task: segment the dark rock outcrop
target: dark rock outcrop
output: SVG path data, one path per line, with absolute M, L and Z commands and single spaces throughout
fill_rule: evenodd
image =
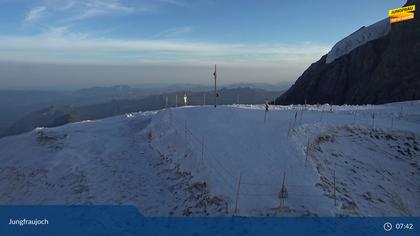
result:
M 382 37 L 368 42 L 354 49 L 347 54 L 340 57 L 328 64 L 326 62 L 327 55 L 323 56 L 320 60 L 312 64 L 298 79 L 293 86 L 276 100 L 275 104 L 302 104 L 306 102 L 310 104 L 322 103 L 339 104 L 380 104 L 399 101 L 412 100 L 420 100 L 420 33 L 419 20 L 415 19 L 392 24 L 390 33 Z M 410 0 L 406 5 L 416 4 L 417 0 Z

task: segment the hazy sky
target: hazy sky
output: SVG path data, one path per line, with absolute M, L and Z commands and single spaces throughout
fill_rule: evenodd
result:
M 294 80 L 313 62 L 329 51 L 336 42 L 364 25 L 368 25 L 387 17 L 387 10 L 401 6 L 405 0 L 363 0 L 341 1 L 333 0 L 303 1 L 287 0 L 259 1 L 171 0 L 4 0 L 0 0 L 0 89 L 17 88 L 56 88 L 62 86 L 82 87 L 87 86 L 150 82 L 191 82 L 203 84 L 211 82 L 212 65 L 218 64 L 221 83 L 248 82 L 278 82 L 284 80 Z

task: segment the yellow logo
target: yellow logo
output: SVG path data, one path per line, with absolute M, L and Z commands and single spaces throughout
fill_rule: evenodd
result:
M 414 17 L 415 5 L 412 5 L 404 7 L 390 10 L 389 10 L 388 14 L 390 18 L 390 23 L 394 23 L 412 19 L 414 19 Z

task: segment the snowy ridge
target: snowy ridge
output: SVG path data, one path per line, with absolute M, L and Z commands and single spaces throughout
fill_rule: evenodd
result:
M 344 55 L 348 54 L 350 52 L 354 49 L 363 45 L 368 42 L 382 37 L 386 35 L 390 32 L 391 28 L 388 18 L 386 18 L 371 25 L 367 27 L 363 27 L 355 32 L 346 37 L 334 45 L 334 46 L 327 55 L 326 62 L 328 64 L 339 58 Z
M 154 112 L 134 113 L 96 121 L 75 123 L 55 128 L 40 128 L 26 134 L 0 139 L 0 204 L 131 204 L 147 215 L 309 215 L 330 216 L 339 215 L 382 216 L 407 216 L 420 215 L 420 168 L 419 164 L 420 148 L 420 101 L 373 106 L 332 106 L 326 105 L 270 106 L 270 111 L 265 114 L 263 105 L 243 105 L 221 106 L 216 109 L 210 106 L 191 106 L 166 109 Z M 284 207 L 279 209 L 280 201 L 279 196 L 284 174 L 288 195 Z

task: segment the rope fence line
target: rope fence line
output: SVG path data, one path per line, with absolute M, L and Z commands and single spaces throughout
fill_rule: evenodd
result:
M 173 128 L 175 132 L 182 133 L 186 134 L 185 138 L 188 139 L 190 136 L 190 140 L 203 147 L 206 156 L 211 158 L 203 158 L 202 161 L 206 161 L 207 164 L 210 164 L 210 171 L 216 172 L 224 183 L 232 187 L 232 190 L 234 190 L 234 183 L 238 176 L 234 174 L 217 159 L 217 155 L 202 141 L 204 140 L 199 138 L 187 127 L 186 122 L 187 121 L 183 122 L 173 116 L 170 108 L 169 111 L 169 123 L 165 123 L 167 129 Z M 315 195 L 313 194 L 300 194 L 304 188 L 316 187 L 311 185 L 287 184 L 287 187 L 291 189 L 294 197 L 303 198 L 323 198 L 327 197 L 331 198 L 331 196 L 324 194 Z M 279 192 L 273 193 L 253 193 L 238 191 L 237 197 L 241 196 L 246 197 L 279 197 Z M 243 182 L 239 181 L 237 188 L 240 189 L 240 186 L 268 186 L 274 187 L 280 189 L 282 185 L 280 184 L 265 183 L 251 182 Z M 271 155 L 266 152 L 262 153 L 269 158 L 272 162 Z M 183 123 L 185 124 L 184 131 L 180 131 L 180 125 L 182 126 Z M 223 176 L 224 174 L 229 176 L 231 179 L 231 181 L 227 181 L 227 179 Z M 292 191 L 295 189 L 300 189 L 301 191 Z
M 215 156 L 217 156 L 207 147 L 208 146 L 204 144 L 205 149 L 206 153 L 210 153 L 212 158 L 225 172 L 229 174 L 230 177 L 234 180 L 236 179 L 235 175 L 230 172 Z M 201 143 L 200 139 L 196 137 L 188 127 L 186 127 L 187 134 L 188 134 L 195 139 L 193 139 L 196 143 L 200 144 Z M 260 183 L 261 184 L 255 183 L 255 185 L 275 186 L 280 186 L 276 184 L 272 184 Z M 171 118 L 177 121 L 176 123 L 180 124 L 183 122 L 181 122 L 173 117 Z M 275 196 L 279 194 L 277 193 L 273 194 L 268 194 L 271 196 Z M 172 128 L 178 129 L 177 128 L 174 124 Z M 267 196 L 267 194 L 262 194 L 262 196 Z M 245 195 L 247 194 L 240 193 L 240 195 Z M 241 185 L 243 184 L 241 181 Z M 245 183 L 244 183 L 245 185 L 247 184 Z
M 206 152 L 209 153 L 214 157 L 218 156 L 219 155 L 214 154 L 212 150 L 204 143 L 205 144 L 202 144 L 202 139 L 199 138 L 195 136 L 191 130 L 186 126 L 185 125 L 185 129 L 187 133 L 188 134 L 192 137 L 193 137 L 197 144 L 200 144 L 204 145 Z M 277 162 L 273 159 L 272 154 L 268 153 L 265 149 L 262 148 L 258 150 L 263 153 L 260 155 L 268 159 L 271 163 L 274 163 Z M 238 176 L 233 174 L 225 168 L 223 164 L 219 162 L 217 158 L 214 158 L 215 161 L 230 174 L 231 177 L 236 178 Z M 176 121 L 176 123 L 180 124 L 184 123 L 179 120 L 175 118 L 172 114 L 172 110 L 169 110 L 170 114 L 170 122 L 172 122 L 172 119 Z M 248 147 L 240 143 L 238 144 L 243 146 L 240 147 L 244 150 Z M 273 169 L 271 170 L 274 170 L 274 166 Z M 172 126 L 175 127 L 177 126 Z
M 204 144 L 204 150 L 205 152 L 210 154 L 213 158 L 212 158 L 221 168 L 225 170 L 227 174 L 231 176 L 232 178 L 236 178 L 234 174 L 227 169 L 217 158 L 215 158 L 216 156 L 211 149 L 210 150 L 206 144 Z M 188 134 L 189 134 L 197 144 L 202 144 L 202 140 L 201 140 L 193 134 L 191 130 L 186 127 L 185 128 Z M 181 124 L 183 122 L 181 122 L 173 117 L 171 118 L 177 121 L 177 123 Z M 176 129 L 178 128 L 174 125 L 171 127 Z
M 235 174 L 221 163 L 216 156 L 219 156 L 210 149 L 204 141 L 204 138 L 197 137 L 187 126 L 186 121 L 182 122 L 172 115 L 172 110 L 169 109 L 170 122 L 165 124 L 168 129 L 172 128 L 176 132 L 185 133 L 185 137 L 187 141 L 189 140 L 199 145 L 202 145 L 202 150 L 207 158 L 202 157 L 202 161 L 210 165 L 210 170 L 216 172 L 224 182 L 224 183 L 234 187 L 234 183 L 240 174 Z M 294 120 L 292 124 L 293 117 L 290 119 L 288 135 L 291 130 L 295 131 L 296 126 L 303 124 L 303 115 L 304 111 L 308 111 L 310 110 L 300 109 L 294 113 Z M 302 198 L 333 198 L 336 202 L 336 195 L 329 193 L 316 195 L 312 194 L 303 194 L 292 191 L 293 197 Z M 351 111 L 351 115 L 355 116 L 349 118 L 355 125 L 356 121 L 356 117 L 368 126 L 369 126 L 369 113 L 363 114 L 357 112 L 359 111 Z M 260 197 L 271 197 L 278 196 L 280 193 L 252 193 L 239 191 L 237 196 Z M 261 186 L 276 187 L 280 188 L 281 184 L 250 182 L 243 182 L 239 181 L 238 188 L 239 189 L 241 185 L 246 186 Z M 316 187 L 311 185 L 287 184 L 287 187 L 291 189 L 299 189 L 303 190 L 303 188 Z M 273 162 L 272 155 L 262 148 L 263 156 Z M 321 111 L 317 111 L 321 113 L 321 123 L 323 119 L 324 113 L 331 113 L 331 109 L 330 112 L 323 110 Z M 371 116 L 372 122 L 372 127 L 375 127 L 375 116 L 373 112 Z M 184 132 L 179 129 L 185 122 Z M 391 124 L 392 129 L 394 125 L 394 117 L 392 117 Z M 304 145 L 306 154 L 310 147 Z M 226 175 L 230 177 L 232 181 L 226 181 Z M 335 184 L 335 173 L 334 175 L 334 182 Z M 336 188 L 334 184 L 334 190 Z
M 202 161 L 209 165 L 211 171 L 216 172 L 224 183 L 230 186 L 234 192 L 235 182 L 240 174 L 235 174 L 218 159 L 219 155 L 209 148 L 205 142 L 204 137 L 200 138 L 195 135 L 190 128 L 187 127 L 187 120 L 183 122 L 173 116 L 171 109 L 169 107 L 169 124 L 164 122 L 168 129 L 172 128 L 173 129 L 181 134 L 185 133 L 185 138 L 187 142 L 189 140 L 202 147 Z M 351 125 L 362 124 L 368 127 L 376 128 L 375 123 L 375 118 L 382 117 L 381 125 L 383 128 L 387 127 L 384 114 L 375 114 L 375 111 L 352 110 L 348 111 L 344 111 L 341 115 L 347 115 L 343 119 Z M 320 122 L 324 123 L 331 119 L 328 114 L 332 114 L 333 107 L 331 105 L 329 110 L 325 109 L 319 110 L 312 110 L 301 107 L 294 112 L 292 112 L 292 117 L 290 118 L 287 136 L 290 136 L 291 131 L 296 132 L 296 127 L 305 123 L 303 118 L 305 112 L 318 111 L 320 114 Z M 333 189 L 335 193 L 329 192 L 325 192 L 325 194 L 303 194 L 305 188 L 317 187 L 313 185 L 286 184 L 291 191 L 293 198 L 330 198 L 334 199 L 334 205 L 336 206 L 337 197 L 335 192 L 336 188 L 335 181 L 336 183 L 335 170 L 334 172 L 334 177 L 329 176 L 330 181 L 334 181 Z M 273 189 L 281 189 L 281 184 L 250 182 L 242 182 L 239 176 L 237 196 L 252 197 L 272 197 L 279 196 L 279 193 L 274 193 L 270 192 L 266 193 L 262 193 L 259 190 L 254 193 L 239 191 L 242 186 L 251 186 L 260 186 L 273 187 Z M 403 114 L 401 111 L 398 117 L 394 113 L 390 118 L 390 128 L 394 130 L 394 124 L 397 119 L 401 120 Z M 261 148 L 262 156 L 274 163 L 272 154 Z M 306 156 L 311 148 L 308 140 L 308 145 L 303 145 Z M 185 122 L 185 127 L 183 128 L 182 127 Z M 231 179 L 227 181 L 226 177 Z M 246 148 L 242 143 L 238 145 L 242 145 Z M 305 168 L 306 164 L 307 160 L 305 160 Z M 308 119 L 306 114 L 305 119 Z M 204 152 L 206 157 L 204 159 Z M 179 129 L 185 129 L 183 131 Z
M 224 170 L 226 171 L 226 173 L 232 177 L 234 177 L 234 175 L 225 167 L 216 159 L 214 157 L 214 159 L 219 166 L 220 167 Z M 167 125 L 167 128 L 173 128 L 178 132 L 179 132 L 176 127 L 176 126 L 169 127 L 171 126 Z M 205 146 L 205 151 L 206 149 L 207 153 L 211 153 L 212 154 L 209 149 Z M 188 134 L 192 137 L 193 137 L 191 131 L 188 130 L 187 133 Z M 196 144 L 201 144 L 201 142 L 197 140 L 192 140 L 198 143 Z
M 240 192 L 240 196 L 251 197 L 278 197 L 279 195 L 279 193 L 266 193 L 268 194 L 261 193 L 263 194 L 257 193 L 246 193 Z M 321 195 L 309 194 L 298 194 L 294 193 L 293 196 L 293 198 L 331 198 L 334 196 L 319 194 Z
M 395 128 L 395 123 L 402 120 L 405 116 L 402 105 L 399 112 L 395 112 L 381 113 L 379 111 L 371 110 L 358 109 L 350 110 L 334 110 L 332 105 L 328 110 L 323 108 L 319 109 L 309 109 L 303 106 L 291 106 L 295 111 L 289 121 L 288 138 L 290 135 L 290 131 L 295 131 L 296 126 L 303 124 L 303 114 L 306 112 L 316 112 L 320 113 L 319 123 L 323 123 L 328 122 L 329 115 L 333 114 L 333 111 L 337 111 L 339 115 L 345 115 L 348 120 L 347 124 L 353 125 L 360 124 L 373 129 L 377 128 L 375 121 L 381 117 L 382 123 L 381 128 L 388 128 L 392 130 Z M 288 111 L 294 111 L 291 109 L 285 109 Z
M 210 153 L 213 158 L 214 161 L 229 174 L 229 176 L 235 179 L 239 175 L 235 175 L 226 168 L 216 157 L 217 155 L 204 143 L 203 145 L 202 142 L 202 140 L 201 140 L 193 134 L 193 132 L 187 127 L 185 127 L 186 132 L 190 135 L 197 144 L 201 144 L 204 146 L 206 153 Z M 276 162 L 272 159 L 272 155 L 268 153 L 263 149 L 261 149 L 259 150 L 263 152 L 263 156 L 270 160 L 273 164 L 274 163 Z M 172 119 L 176 121 L 176 123 L 181 124 L 182 122 L 171 115 L 170 114 L 170 119 Z M 176 129 L 176 127 L 175 125 L 171 126 Z M 246 148 L 244 145 L 243 148 Z
M 175 119 L 177 124 L 181 124 L 183 123 L 173 117 L 171 113 L 171 109 L 170 112 L 170 123 L 173 125 L 171 126 L 165 122 L 164 124 L 168 130 L 169 129 L 171 128 L 175 130 L 175 132 L 181 133 L 185 133 L 187 135 L 186 138 L 191 137 L 193 142 L 195 142 L 200 145 L 203 145 L 203 150 L 205 151 L 206 155 L 206 156 L 210 156 L 212 158 L 205 158 L 201 161 L 206 161 L 207 165 L 210 164 L 210 171 L 214 171 L 214 172 L 218 173 L 218 177 L 219 177 L 223 180 L 224 184 L 230 185 L 234 190 L 234 186 L 233 182 L 235 181 L 227 181 L 227 180 L 224 176 L 228 175 L 232 180 L 236 179 L 235 175 L 230 171 L 216 158 L 214 153 L 206 146 L 208 145 L 203 144 L 201 140 L 194 135 L 191 130 L 186 127 L 184 128 L 184 132 L 181 132 L 176 124 L 173 123 L 172 118 L 174 121 Z
M 229 177 L 234 178 L 234 176 L 223 166 L 219 164 L 219 168 L 220 167 L 223 169 L 217 168 L 217 167 L 214 163 L 207 161 L 208 166 L 210 166 L 210 171 L 213 171 L 217 173 L 219 178 L 221 178 L 222 179 L 224 183 L 229 185 L 233 188 L 234 188 L 234 184 L 231 183 L 231 181 L 226 181 L 228 180 L 224 177 L 226 173 L 227 175 L 228 173 Z M 170 128 L 170 126 L 167 126 L 167 128 Z M 173 126 L 172 128 L 174 128 Z M 177 131 L 176 129 L 175 131 Z
M 324 194 L 304 194 L 298 192 L 301 192 L 300 190 L 304 190 L 302 189 L 307 188 L 316 187 L 313 185 L 309 185 L 291 184 L 287 184 L 287 188 L 289 189 L 289 192 L 293 192 L 293 197 L 297 196 L 300 197 L 332 197 L 332 196 Z M 254 182 L 255 183 L 245 182 L 241 182 L 241 185 L 250 186 L 268 186 L 280 188 L 282 186 L 280 183 L 278 184 L 258 183 Z M 279 192 L 273 193 L 255 193 L 241 192 L 240 195 L 243 196 L 279 196 Z
M 266 183 L 249 182 L 241 182 L 241 184 L 248 185 L 253 185 L 258 186 L 256 185 L 263 186 L 281 186 L 281 183 L 276 184 Z M 288 186 L 297 187 L 315 187 L 312 185 L 304 185 L 292 184 L 288 184 Z

